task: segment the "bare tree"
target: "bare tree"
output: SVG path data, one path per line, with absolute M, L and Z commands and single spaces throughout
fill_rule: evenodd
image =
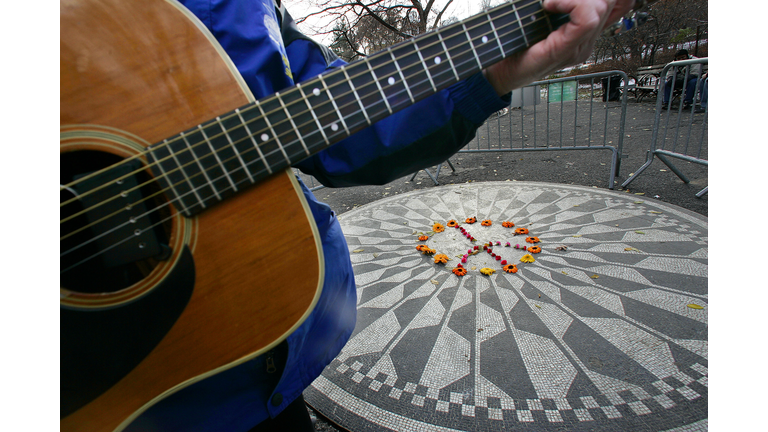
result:
M 638 67 L 664 63 L 671 61 L 675 51 L 681 43 L 695 40 L 697 26 L 707 21 L 707 0 L 664 0 L 651 5 L 648 10 L 649 18 L 647 23 L 633 30 L 614 37 L 602 37 L 597 41 L 593 55 L 593 60 L 598 63 L 605 63 L 605 68 L 612 69 L 616 68 L 632 73 L 636 72 Z
M 319 10 L 297 18 L 296 22 L 300 24 L 315 17 L 331 18 L 332 24 L 320 30 L 318 34 L 333 34 L 332 49 L 343 58 L 349 60 L 368 55 L 401 41 L 441 26 L 444 14 L 453 0 L 448 0 L 439 8 L 433 0 L 313 0 L 314 4 Z

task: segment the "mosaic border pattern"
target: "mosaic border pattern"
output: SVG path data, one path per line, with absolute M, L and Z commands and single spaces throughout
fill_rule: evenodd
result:
M 340 219 L 352 254 L 358 288 L 358 325 L 348 345 L 304 395 L 312 407 L 349 430 L 500 430 L 509 426 L 533 430 L 664 430 L 691 424 L 687 430 L 707 430 L 707 219 L 670 205 L 634 195 L 582 187 L 515 182 L 442 186 L 388 198 L 341 215 Z M 471 275 L 459 278 L 415 252 L 415 232 L 430 230 L 432 222 L 473 217 L 514 221 L 541 238 L 544 251 L 517 274 Z M 705 306 L 701 311 L 686 307 L 688 302 Z M 555 245 L 568 245 L 567 251 L 554 251 Z M 481 239 L 481 229 L 472 227 L 472 233 Z

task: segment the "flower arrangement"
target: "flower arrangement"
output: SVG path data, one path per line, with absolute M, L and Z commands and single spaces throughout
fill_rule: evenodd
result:
M 461 277 L 467 275 L 468 271 L 464 266 L 468 261 L 469 257 L 484 252 L 500 265 L 502 270 L 507 273 L 515 273 L 519 271 L 517 265 L 510 263 L 494 250 L 495 245 L 501 247 L 502 241 L 489 241 L 480 246 L 479 244 L 471 247 L 463 255 L 459 255 L 462 260 L 450 271 L 457 276 Z M 542 248 L 535 244 L 540 243 L 540 239 L 534 236 L 530 236 L 525 239 L 531 246 L 516 244 L 514 249 L 521 249 L 528 252 L 519 259 L 524 263 L 531 263 L 536 262 L 532 255 L 542 253 Z M 445 226 L 458 229 L 460 233 L 473 243 L 477 241 L 469 231 L 463 227 L 455 220 L 451 219 L 444 225 L 437 222 L 433 224 L 432 229 L 435 234 L 445 231 Z M 434 264 L 446 264 L 450 259 L 446 254 L 437 254 L 435 250 L 430 248 L 425 244 L 419 244 L 416 249 L 426 255 L 434 255 Z M 529 235 L 529 228 L 519 227 L 514 230 L 514 235 Z M 495 269 L 488 267 L 483 267 L 478 271 L 484 275 L 489 276 L 495 273 Z M 511 221 L 503 221 L 502 226 L 506 228 L 512 228 L 516 225 Z M 488 227 L 492 226 L 492 220 L 486 219 L 481 221 L 481 226 Z M 473 224 L 477 222 L 476 216 L 465 219 L 466 224 Z M 419 241 L 429 241 L 429 235 L 419 234 Z M 511 247 L 511 242 L 505 242 L 504 247 Z

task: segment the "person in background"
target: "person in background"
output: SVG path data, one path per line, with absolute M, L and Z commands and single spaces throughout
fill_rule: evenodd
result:
M 510 92 L 566 66 L 586 61 L 602 31 L 631 10 L 635 0 L 544 0 L 544 8 L 550 12 L 570 14 L 570 21 L 527 50 L 512 56 L 371 126 L 301 162 L 295 166 L 330 188 L 367 184 L 383 184 L 444 161 L 470 141 L 486 118 L 509 104 Z M 153 405 L 128 426 L 127 431 L 219 431 L 236 432 L 259 431 L 312 431 L 313 426 L 301 394 L 338 354 L 351 335 L 356 321 L 356 287 L 348 248 L 335 213 L 301 184 L 303 192 L 316 223 L 324 254 L 325 276 L 321 295 L 313 311 L 297 330 L 270 352 L 182 389 Z M 330 51 L 302 34 L 279 0 L 180 0 L 214 36 L 231 59 L 256 98 L 262 98 L 333 68 L 341 67 L 345 63 Z
M 672 93 L 672 86 L 679 90 L 685 88 L 683 104 L 683 109 L 690 109 L 693 105 L 693 99 L 695 95 L 697 82 L 702 68 L 701 64 L 696 65 L 680 66 L 673 67 L 668 70 L 665 85 L 662 109 L 669 109 L 670 97 Z M 687 50 L 681 49 L 675 55 L 674 61 L 679 61 L 698 58 L 690 55 Z M 686 81 L 686 72 L 689 74 Z
M 696 107 L 694 111 L 696 113 L 703 113 L 707 111 L 708 103 L 708 72 L 703 74 L 701 78 L 702 86 L 701 84 L 700 102 L 700 106 Z

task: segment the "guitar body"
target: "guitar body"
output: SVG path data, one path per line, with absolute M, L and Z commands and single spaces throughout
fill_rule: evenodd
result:
M 184 217 L 161 193 L 143 195 L 145 203 L 160 202 L 154 223 L 158 238 L 139 241 L 139 249 L 157 244 L 158 253 L 129 264 L 119 263 L 66 276 L 68 263 L 62 257 L 61 316 L 62 431 L 110 431 L 122 429 L 148 407 L 181 388 L 252 359 L 279 343 L 305 320 L 318 299 L 323 279 L 323 254 L 311 214 L 293 175 L 286 170 L 191 218 Z M 61 0 L 61 139 L 60 144 L 61 170 L 71 176 L 62 185 L 108 167 L 115 161 L 133 160 L 147 180 L 154 176 L 142 151 L 147 146 L 254 100 L 228 58 L 199 22 L 175 3 L 159 0 Z M 62 220 L 62 254 L 77 237 L 66 234 L 67 217 Z M 62 210 L 71 196 L 96 195 L 75 190 L 63 199 Z M 123 282 L 112 284 L 112 274 Z

